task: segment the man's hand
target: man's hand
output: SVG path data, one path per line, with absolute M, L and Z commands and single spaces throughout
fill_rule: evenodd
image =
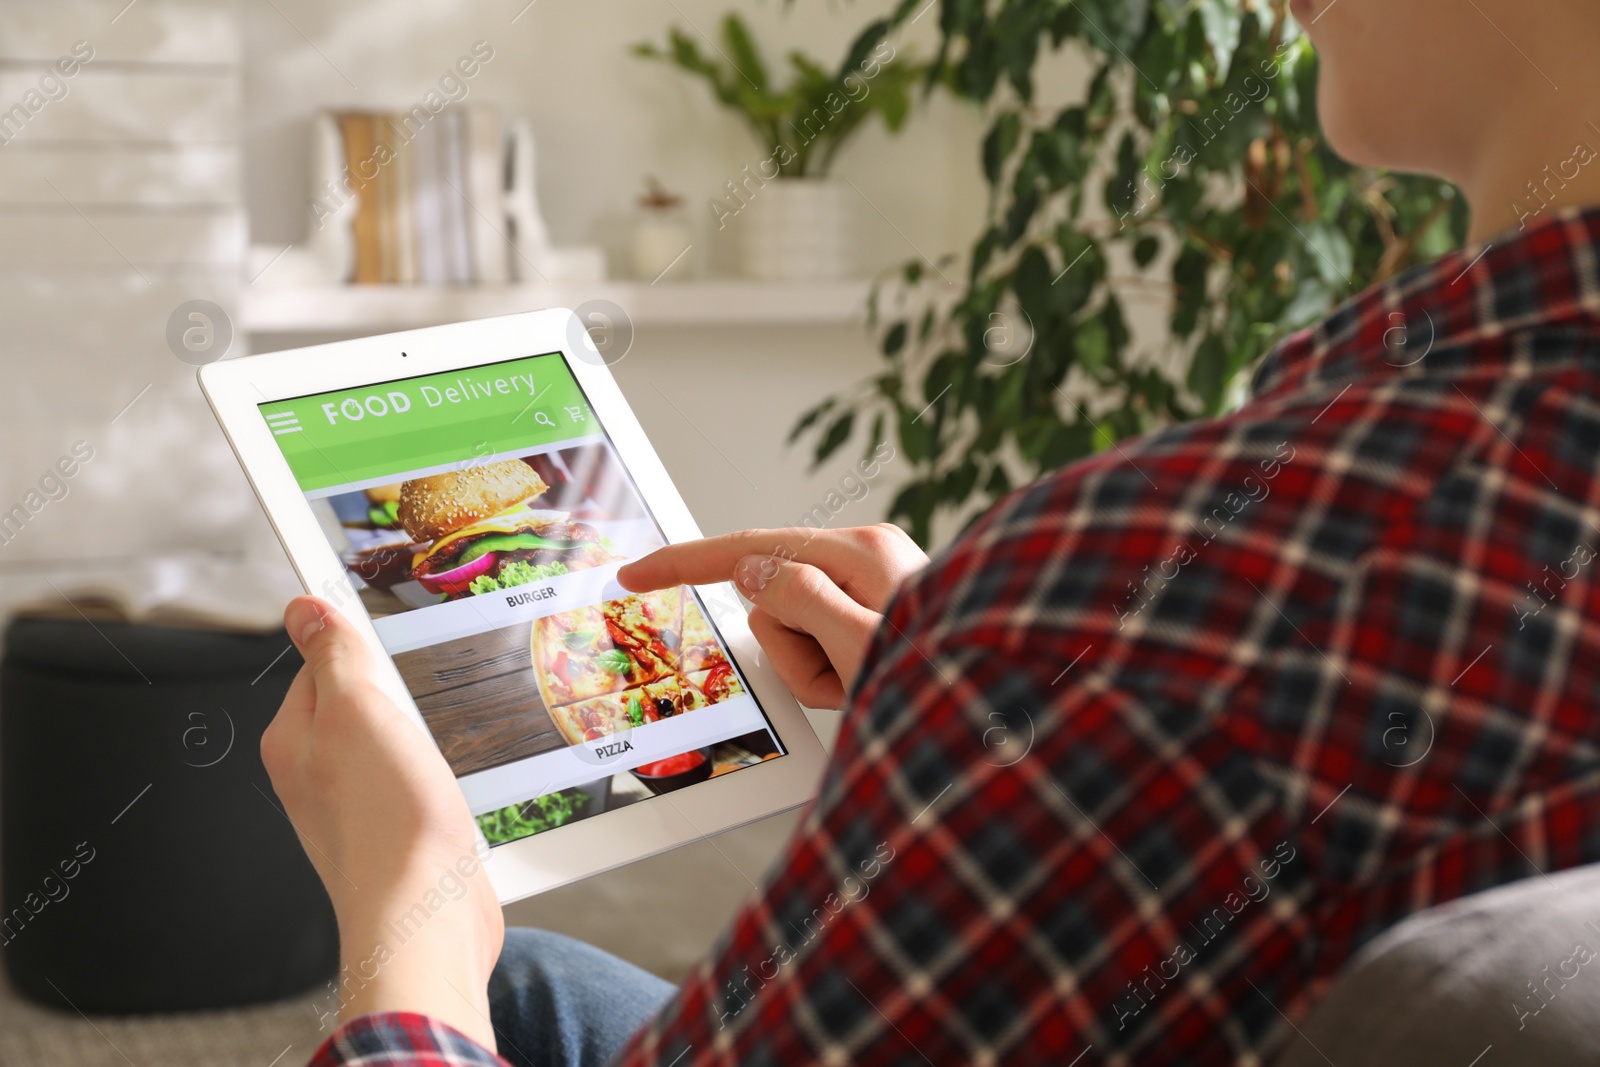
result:
M 748 617 L 753 634 L 771 658 L 780 677 L 802 703 L 815 708 L 840 708 L 857 675 L 867 646 L 889 600 L 903 581 L 926 564 L 929 558 L 901 529 L 885 522 L 874 526 L 818 531 L 807 528 L 745 531 L 667 547 L 620 568 L 617 579 L 627 588 L 639 592 L 682 584 L 706 584 L 733 580 L 756 607 Z
M 503 941 L 503 920 L 496 895 L 478 859 L 471 814 L 446 762 L 424 733 L 371 680 L 377 664 L 354 626 L 325 601 L 301 596 L 286 608 L 284 624 L 307 662 L 293 682 L 278 713 L 261 738 L 261 755 L 273 786 L 333 902 L 340 931 L 342 966 L 338 981 L 343 1021 L 376 1011 L 415 1011 L 443 1020 L 493 1050 L 497 1045 L 489 1023 L 486 986 Z

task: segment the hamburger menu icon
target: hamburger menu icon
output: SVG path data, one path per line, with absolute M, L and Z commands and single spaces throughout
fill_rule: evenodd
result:
M 495 591 L 575 571 L 600 566 L 617 558 L 602 542 L 601 534 L 591 526 L 569 520 L 563 513 L 534 510 L 530 505 L 549 489 L 534 468 L 520 460 L 507 460 L 411 480 L 401 483 L 397 519 L 413 541 L 426 544 L 414 554 L 410 576 L 446 601 Z

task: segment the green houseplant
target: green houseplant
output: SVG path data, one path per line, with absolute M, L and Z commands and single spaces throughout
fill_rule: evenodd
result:
M 872 305 L 884 366 L 851 394 L 828 397 L 801 419 L 794 436 L 812 433 L 818 463 L 867 428 L 869 450 L 891 433 L 914 474 L 889 511 L 926 544 L 936 515 L 965 513 L 1026 479 L 1161 425 L 1219 412 L 1238 399 L 1248 369 L 1276 338 L 1312 322 L 1365 285 L 1460 243 L 1466 227 L 1466 203 L 1444 182 L 1353 167 L 1335 156 L 1319 132 L 1315 102 L 1316 56 L 1277 0 L 939 0 L 940 52 L 926 75 L 985 107 L 989 126 L 978 150 L 990 193 L 988 216 L 960 274 L 912 261 L 876 287 Z M 1077 50 L 1091 72 L 1081 99 L 1055 110 L 1034 104 L 1034 76 L 1042 57 L 1061 47 Z M 1156 296 L 1166 328 L 1155 344 L 1136 346 L 1127 306 L 1133 294 Z M 922 8 L 907 0 L 890 17 L 893 26 Z
M 739 217 L 743 232 L 747 272 L 766 278 L 816 278 L 841 276 L 849 272 L 847 212 L 852 190 L 825 180 L 838 152 L 877 114 L 892 133 L 907 121 L 915 88 L 925 75 L 928 66 L 899 56 L 887 37 L 889 21 L 880 20 L 861 33 L 838 66 L 831 70 L 797 50 L 788 53 L 789 78 L 780 86 L 743 21 L 735 12 L 722 19 L 720 45 L 706 40 L 712 53 L 702 52 L 698 38 L 673 27 L 664 47 L 642 42 L 633 49 L 638 56 L 666 62 L 705 81 L 718 101 L 737 114 L 756 138 L 761 153 L 728 180 L 707 205 L 719 232 Z M 756 208 L 748 218 L 740 218 L 748 207 Z
M 839 149 L 876 113 L 890 131 L 899 131 L 908 117 L 914 88 L 926 73 L 927 65 L 900 58 L 886 38 L 888 22 L 881 20 L 862 33 L 833 72 L 797 50 L 788 54 L 791 77 L 780 88 L 742 18 L 733 12 L 723 18 L 720 45 L 712 45 L 716 55 L 703 54 L 696 37 L 672 27 L 665 48 L 646 42 L 633 46 L 636 55 L 669 63 L 705 81 L 718 101 L 741 117 L 762 148 L 770 152 L 776 177 L 783 178 L 825 177 Z

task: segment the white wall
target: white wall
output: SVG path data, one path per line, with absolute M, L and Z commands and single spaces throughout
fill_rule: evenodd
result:
M 145 592 L 173 590 L 149 564 L 157 551 L 239 552 L 248 543 L 271 550 L 268 568 L 287 569 L 194 382 L 193 368 L 174 357 L 164 337 L 169 317 L 181 303 L 199 298 L 231 307 L 246 235 L 239 183 L 240 43 L 237 5 L 229 0 L 146 0 L 130 10 L 124 0 L 10 0 L 0 14 L 0 108 L 10 121 L 0 153 L 0 355 L 7 384 L 0 391 L 0 509 L 0 610 L 37 599 L 64 611 L 63 596 L 133 573 Z M 85 59 L 42 103 L 36 91 L 68 52 Z M 18 130 L 19 102 L 33 110 Z
M 535 0 L 448 0 L 426 4 L 396 0 L 260 0 L 246 3 L 246 191 L 256 242 L 282 245 L 305 231 L 308 116 L 321 106 L 396 107 L 415 103 L 477 39 L 490 43 L 496 55 L 470 84 L 473 98 L 498 101 L 531 119 L 540 144 L 540 189 L 554 236 L 561 243 L 591 242 L 631 208 L 648 172 L 685 197 L 698 224 L 713 220 L 705 203 L 745 166 L 771 154 L 699 84 L 675 69 L 632 56 L 630 48 L 640 41 L 664 42 L 670 25 L 695 26 L 716 39 L 722 13 L 737 9 L 749 22 L 771 65 L 797 47 L 833 67 L 860 28 L 892 6 L 880 0 L 843 4 L 734 0 Z M 977 232 L 983 204 L 977 158 L 978 116 L 967 106 L 937 97 L 899 138 L 887 137 L 876 119 L 837 160 L 836 172 L 855 181 L 870 202 L 858 205 L 864 265 L 876 269 L 913 255 L 912 243 L 931 256 L 966 248 Z M 932 56 L 932 15 L 896 38 L 902 52 Z M 714 267 L 732 267 L 726 230 L 714 240 Z

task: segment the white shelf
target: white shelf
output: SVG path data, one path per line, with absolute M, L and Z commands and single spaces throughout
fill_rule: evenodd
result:
M 508 314 L 551 307 L 575 307 L 589 300 L 607 300 L 622 308 L 637 325 L 849 324 L 865 322 L 869 280 L 829 282 L 770 282 L 719 280 L 675 283 L 605 282 L 466 288 L 435 288 L 383 285 L 349 285 L 303 288 L 246 287 L 240 298 L 241 330 L 256 334 L 383 332 Z

